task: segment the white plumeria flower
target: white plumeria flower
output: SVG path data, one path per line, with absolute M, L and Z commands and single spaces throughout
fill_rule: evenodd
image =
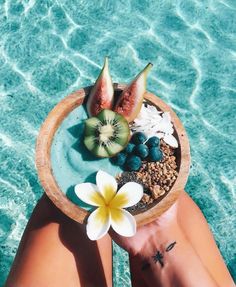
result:
M 173 135 L 174 131 L 173 125 L 171 121 L 171 117 L 169 112 L 165 112 L 159 111 L 154 106 L 150 105 L 145 106 L 144 103 L 138 116 L 134 121 L 131 127 L 131 129 L 135 132 L 143 132 L 149 138 L 153 136 L 157 136 L 159 139 L 163 139 L 166 143 L 175 148 L 179 147 L 178 146 L 178 143 L 176 139 Z
M 123 236 L 130 237 L 136 233 L 136 222 L 133 216 L 127 211 L 123 209 L 134 205 L 140 201 L 143 195 L 143 186 L 134 182 L 129 182 L 125 184 L 117 191 L 118 185 L 114 177 L 103 171 L 99 170 L 96 175 L 96 184 L 88 183 L 77 184 L 75 187 L 75 193 L 80 199 L 86 203 L 97 207 L 97 209 L 92 212 L 88 218 L 86 228 L 88 237 L 92 240 L 98 240 L 106 234 L 111 226 L 117 233 Z

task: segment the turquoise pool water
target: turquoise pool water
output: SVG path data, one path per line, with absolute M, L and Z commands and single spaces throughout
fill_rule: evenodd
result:
M 128 82 L 148 61 L 152 61 L 154 65 L 148 81 L 148 89 L 157 94 L 174 108 L 184 124 L 190 138 L 192 160 L 191 171 L 186 190 L 198 204 L 207 218 L 223 256 L 232 275 L 236 280 L 236 218 L 235 211 L 236 195 L 235 191 L 236 181 L 235 173 L 236 159 L 235 153 L 236 145 L 235 117 L 236 111 L 236 0 L 190 0 L 186 1 L 158 0 L 101 1 L 47 0 L 24 0 L 20 1 L 0 0 L 0 100 L 1 104 L 0 123 L 0 273 L 0 286 L 4 282 L 12 262 L 25 226 L 36 203 L 43 191 L 38 181 L 34 163 L 35 140 L 40 126 L 50 110 L 64 97 L 72 91 L 93 83 L 102 65 L 104 56 L 109 55 L 112 77 L 117 82 Z M 127 263 L 127 255 L 115 245 L 114 250 L 114 286 L 130 286 L 129 271 Z

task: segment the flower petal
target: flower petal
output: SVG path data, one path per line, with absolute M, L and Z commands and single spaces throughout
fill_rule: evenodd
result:
M 136 232 L 136 222 L 134 218 L 128 211 L 121 209 L 110 208 L 111 221 L 111 225 L 114 230 L 115 231 L 119 234 L 123 236 L 129 237 L 133 236 Z
M 140 201 L 143 195 L 143 187 L 142 185 L 135 182 L 128 182 L 121 187 L 115 196 L 110 203 L 110 205 L 108 205 L 112 208 L 124 208 L 129 207 L 134 205 Z
M 106 203 L 109 203 L 111 199 L 115 196 L 117 189 L 117 183 L 114 177 L 107 173 L 101 170 L 99 170 L 96 175 L 96 180 L 97 186 L 99 191 L 102 195 L 103 196 Z
M 105 207 L 100 207 L 93 211 L 88 218 L 86 228 L 87 234 L 90 240 L 97 240 L 104 236 L 108 231 L 110 226 L 110 216 L 109 209 L 108 209 Z
M 175 148 L 176 148 L 178 147 L 178 143 L 174 136 L 169 134 L 166 134 L 163 139 L 166 143 Z
M 104 200 L 100 193 L 98 192 L 98 188 L 95 184 L 89 183 L 84 183 L 80 184 L 77 184 L 75 187 L 75 192 L 78 197 L 83 201 L 88 204 L 95 206 L 99 206 L 104 205 Z

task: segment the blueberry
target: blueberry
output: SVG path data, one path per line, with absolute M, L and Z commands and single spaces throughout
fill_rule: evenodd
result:
M 135 132 L 137 133 L 134 133 L 131 139 L 132 142 L 137 145 L 137 144 L 141 144 L 144 143 L 147 139 L 146 135 L 144 133 L 140 132 Z
M 125 165 L 126 170 L 133 171 L 138 171 L 142 164 L 141 158 L 135 155 L 129 155 L 126 160 Z
M 159 148 L 155 147 L 151 147 L 149 150 L 149 160 L 152 161 L 159 161 L 163 159 L 163 154 L 161 150 Z
M 124 151 L 129 154 L 132 153 L 135 146 L 136 145 L 132 143 L 128 143 L 128 144 L 125 149 Z
M 160 139 L 158 137 L 154 136 L 152 137 L 150 137 L 146 143 L 147 146 L 150 147 L 158 147 L 160 143 Z
M 138 144 L 140 145 L 136 145 L 134 149 L 135 154 L 141 158 L 142 159 L 146 158 L 148 156 L 149 152 L 149 151 L 148 147 L 144 144 Z
M 110 159 L 112 163 L 119 166 L 123 166 L 126 160 L 127 155 L 125 153 L 121 152 L 119 153 L 115 156 Z

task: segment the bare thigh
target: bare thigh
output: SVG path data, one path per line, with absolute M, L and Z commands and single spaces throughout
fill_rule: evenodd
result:
M 28 224 L 21 241 L 20 245 L 5 286 L 8 287 L 33 287 L 37 286 L 48 287 L 58 287 L 62 286 L 75 287 L 84 286 L 88 287 L 105 286 L 112 286 L 112 250 L 110 237 L 107 236 L 98 241 L 90 241 L 87 237 L 84 226 L 79 224 L 68 218 L 63 214 L 44 196 L 40 201 L 34 211 Z
M 178 219 L 181 226 L 187 237 L 204 264 L 208 271 L 218 284 L 220 286 L 228 287 L 235 286 L 228 270 L 217 246 L 212 233 L 206 220 L 203 214 L 199 208 L 190 197 L 186 192 L 183 192 L 180 197 L 178 213 Z

